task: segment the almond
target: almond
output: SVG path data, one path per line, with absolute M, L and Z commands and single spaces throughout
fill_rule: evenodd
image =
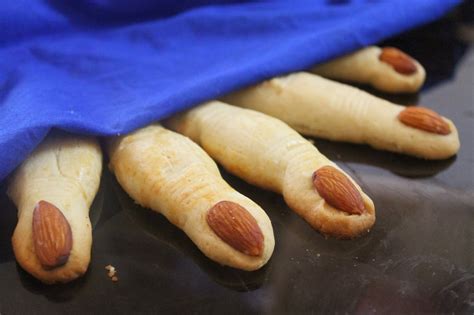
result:
M 244 208 L 238 204 L 230 201 L 220 201 L 208 210 L 206 219 L 208 224 L 217 236 L 233 248 L 249 256 L 261 256 L 263 251 L 263 243 L 264 237 L 261 230 L 258 225 L 256 219 Z
M 383 47 L 380 55 L 379 56 L 379 60 L 388 64 L 392 66 L 394 70 L 401 74 L 408 75 L 414 74 L 417 70 L 416 64 L 412 58 L 403 52 L 396 48 L 392 47 Z
M 317 170 L 313 174 L 313 184 L 320 196 L 330 205 L 335 208 L 351 214 L 360 214 L 364 213 L 365 209 L 361 194 L 352 182 L 339 170 L 331 166 L 324 166 Z
M 402 123 L 408 126 L 419 129 L 429 132 L 444 135 L 450 134 L 451 132 L 449 124 L 437 113 L 427 108 L 423 107 L 408 107 L 399 113 L 398 118 Z
M 69 257 L 72 246 L 72 235 L 71 228 L 67 220 L 61 211 L 54 205 L 46 201 L 39 201 L 34 210 L 33 215 L 33 241 L 36 254 L 43 268 L 47 269 L 51 269 L 65 264 Z

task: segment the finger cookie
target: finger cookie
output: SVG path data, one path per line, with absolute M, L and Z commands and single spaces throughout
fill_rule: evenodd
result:
M 23 269 L 46 284 L 69 282 L 84 274 L 89 266 L 92 241 L 92 231 L 89 216 L 89 209 L 99 187 L 102 165 L 102 154 L 99 146 L 95 139 L 56 132 L 52 132 L 15 172 L 9 184 L 8 194 L 18 209 L 18 222 L 12 238 L 13 248 L 16 259 Z
M 370 46 L 365 48 L 320 65 L 313 67 L 310 72 L 329 78 L 339 80 L 371 85 L 379 90 L 391 93 L 412 93 L 417 92 L 424 83 L 426 74 L 422 65 L 417 61 L 397 48 L 391 47 L 382 47 Z
M 375 223 L 375 209 L 372 201 L 350 177 L 324 156 L 309 142 L 283 122 L 264 114 L 213 101 L 176 116 L 167 122 L 171 128 L 189 137 L 203 147 L 208 154 L 219 162 L 230 172 L 253 184 L 282 194 L 289 207 L 322 233 L 342 238 L 353 238 L 365 232 Z
M 185 232 L 189 237 L 207 257 L 221 264 L 249 271 L 259 269 L 269 260 L 274 248 L 274 239 L 272 225 L 266 213 L 253 201 L 234 190 L 223 180 L 215 163 L 200 147 L 187 138 L 157 125 L 151 125 L 124 136 L 112 139 L 109 145 L 110 167 L 124 190 L 139 204 L 162 214 L 173 224 Z
M 231 104 L 259 111 L 283 120 L 300 133 L 311 136 L 315 136 L 331 140 L 367 144 L 375 148 L 411 155 L 427 159 L 443 159 L 451 157 L 458 152 L 460 145 L 457 130 L 452 121 L 424 107 L 406 107 L 394 104 L 353 87 L 332 81 L 309 73 L 302 72 L 272 79 L 223 97 L 223 100 Z

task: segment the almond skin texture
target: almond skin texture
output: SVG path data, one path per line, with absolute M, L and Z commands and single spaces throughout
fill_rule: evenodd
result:
M 61 211 L 54 205 L 46 201 L 39 201 L 34 210 L 33 217 L 33 240 L 36 254 L 43 268 L 48 270 L 65 264 L 69 257 L 72 246 L 72 235 L 71 228 L 67 220 Z
M 399 113 L 398 118 L 402 123 L 408 126 L 426 131 L 432 133 L 443 135 L 447 135 L 451 133 L 450 127 L 446 121 L 437 113 L 427 108 L 423 107 L 408 107 Z
M 313 174 L 313 184 L 319 194 L 328 204 L 337 209 L 351 214 L 355 214 L 359 215 L 365 212 L 365 207 L 360 193 L 355 186 L 342 172 L 331 166 L 324 166 L 317 170 Z
M 378 59 L 392 66 L 398 73 L 406 75 L 410 75 L 416 73 L 417 69 L 416 65 L 412 58 L 403 52 L 396 48 L 392 47 L 384 47 Z
M 220 201 L 209 209 L 206 218 L 208 224 L 217 236 L 233 248 L 249 256 L 261 256 L 263 252 L 263 242 L 264 238 L 262 232 L 255 219 L 247 210 L 238 204 L 230 201 Z

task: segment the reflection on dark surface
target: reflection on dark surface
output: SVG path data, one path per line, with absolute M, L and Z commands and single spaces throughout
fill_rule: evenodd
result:
M 392 283 L 399 284 L 397 288 L 402 288 L 401 293 L 405 294 L 410 291 L 415 291 L 427 300 L 423 305 L 430 308 L 425 310 L 420 309 L 420 312 L 459 312 L 469 307 L 470 294 L 474 291 L 474 274 L 458 268 L 447 259 L 432 255 L 430 256 L 415 256 L 399 261 L 388 267 L 385 273 L 390 275 L 392 279 Z M 431 277 L 431 286 L 422 287 L 418 284 Z
M 65 284 L 51 285 L 47 285 L 42 283 L 33 277 L 21 268 L 20 265 L 16 264 L 16 267 L 20 281 L 24 288 L 34 295 L 38 295 L 46 297 L 50 301 L 56 303 L 61 303 L 66 302 L 74 298 L 84 285 L 88 277 L 87 273 L 81 278 L 80 278 L 75 281 Z
M 450 312 L 455 313 L 461 313 L 465 311 L 468 312 L 473 310 L 473 302 L 472 295 L 474 291 L 474 274 L 465 273 L 460 276 L 460 278 L 453 281 L 446 285 L 440 290 L 436 293 L 434 297 L 437 301 L 437 310 L 440 312 L 446 313 Z
M 17 211 L 13 204 L 9 199 L 6 194 L 6 183 L 3 183 L 0 187 L 0 265 L 5 262 L 12 261 L 14 256 L 13 251 L 11 245 L 11 240 L 17 220 Z
M 145 209 L 134 203 L 132 199 L 126 194 L 116 181 L 112 183 L 116 195 L 122 208 L 133 223 L 138 225 L 142 229 L 153 237 L 169 246 L 181 251 L 192 258 L 199 266 L 203 270 L 213 279 L 218 283 L 226 287 L 239 291 L 250 291 L 260 287 L 264 279 L 267 266 L 255 272 L 247 272 L 228 267 L 222 266 L 208 259 L 197 247 L 183 232 L 173 225 L 163 216 L 148 209 Z

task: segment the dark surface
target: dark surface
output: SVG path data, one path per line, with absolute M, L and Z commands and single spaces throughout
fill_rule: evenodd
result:
M 474 312 L 474 68 L 474 45 L 463 43 L 456 38 L 457 18 L 451 17 L 387 42 L 409 52 L 425 65 L 429 80 L 420 95 L 383 96 L 402 104 L 423 104 L 452 119 L 458 127 L 462 147 L 457 157 L 444 161 L 426 161 L 390 153 L 377 151 L 365 146 L 337 143 L 316 139 L 316 143 L 321 152 L 335 161 L 354 177 L 376 204 L 377 221 L 369 235 L 350 241 L 326 239 L 288 209 L 280 196 L 251 186 L 228 174 L 222 174 L 237 190 L 253 199 L 267 210 L 273 224 L 276 242 L 273 257 L 263 269 L 250 273 L 222 267 L 205 258 L 187 237 L 160 215 L 136 206 L 118 185 L 107 170 L 104 174 L 100 191 L 91 210 L 94 231 L 93 258 L 86 277 L 67 285 L 44 286 L 20 269 L 14 260 L 10 240 L 16 220 L 16 210 L 4 194 L 5 184 L 0 193 L 0 314 L 47 313 L 201 313 L 261 313 L 265 314 L 298 313 L 447 313 L 470 314 Z M 108 280 L 104 266 L 113 264 L 118 270 L 119 283 Z

